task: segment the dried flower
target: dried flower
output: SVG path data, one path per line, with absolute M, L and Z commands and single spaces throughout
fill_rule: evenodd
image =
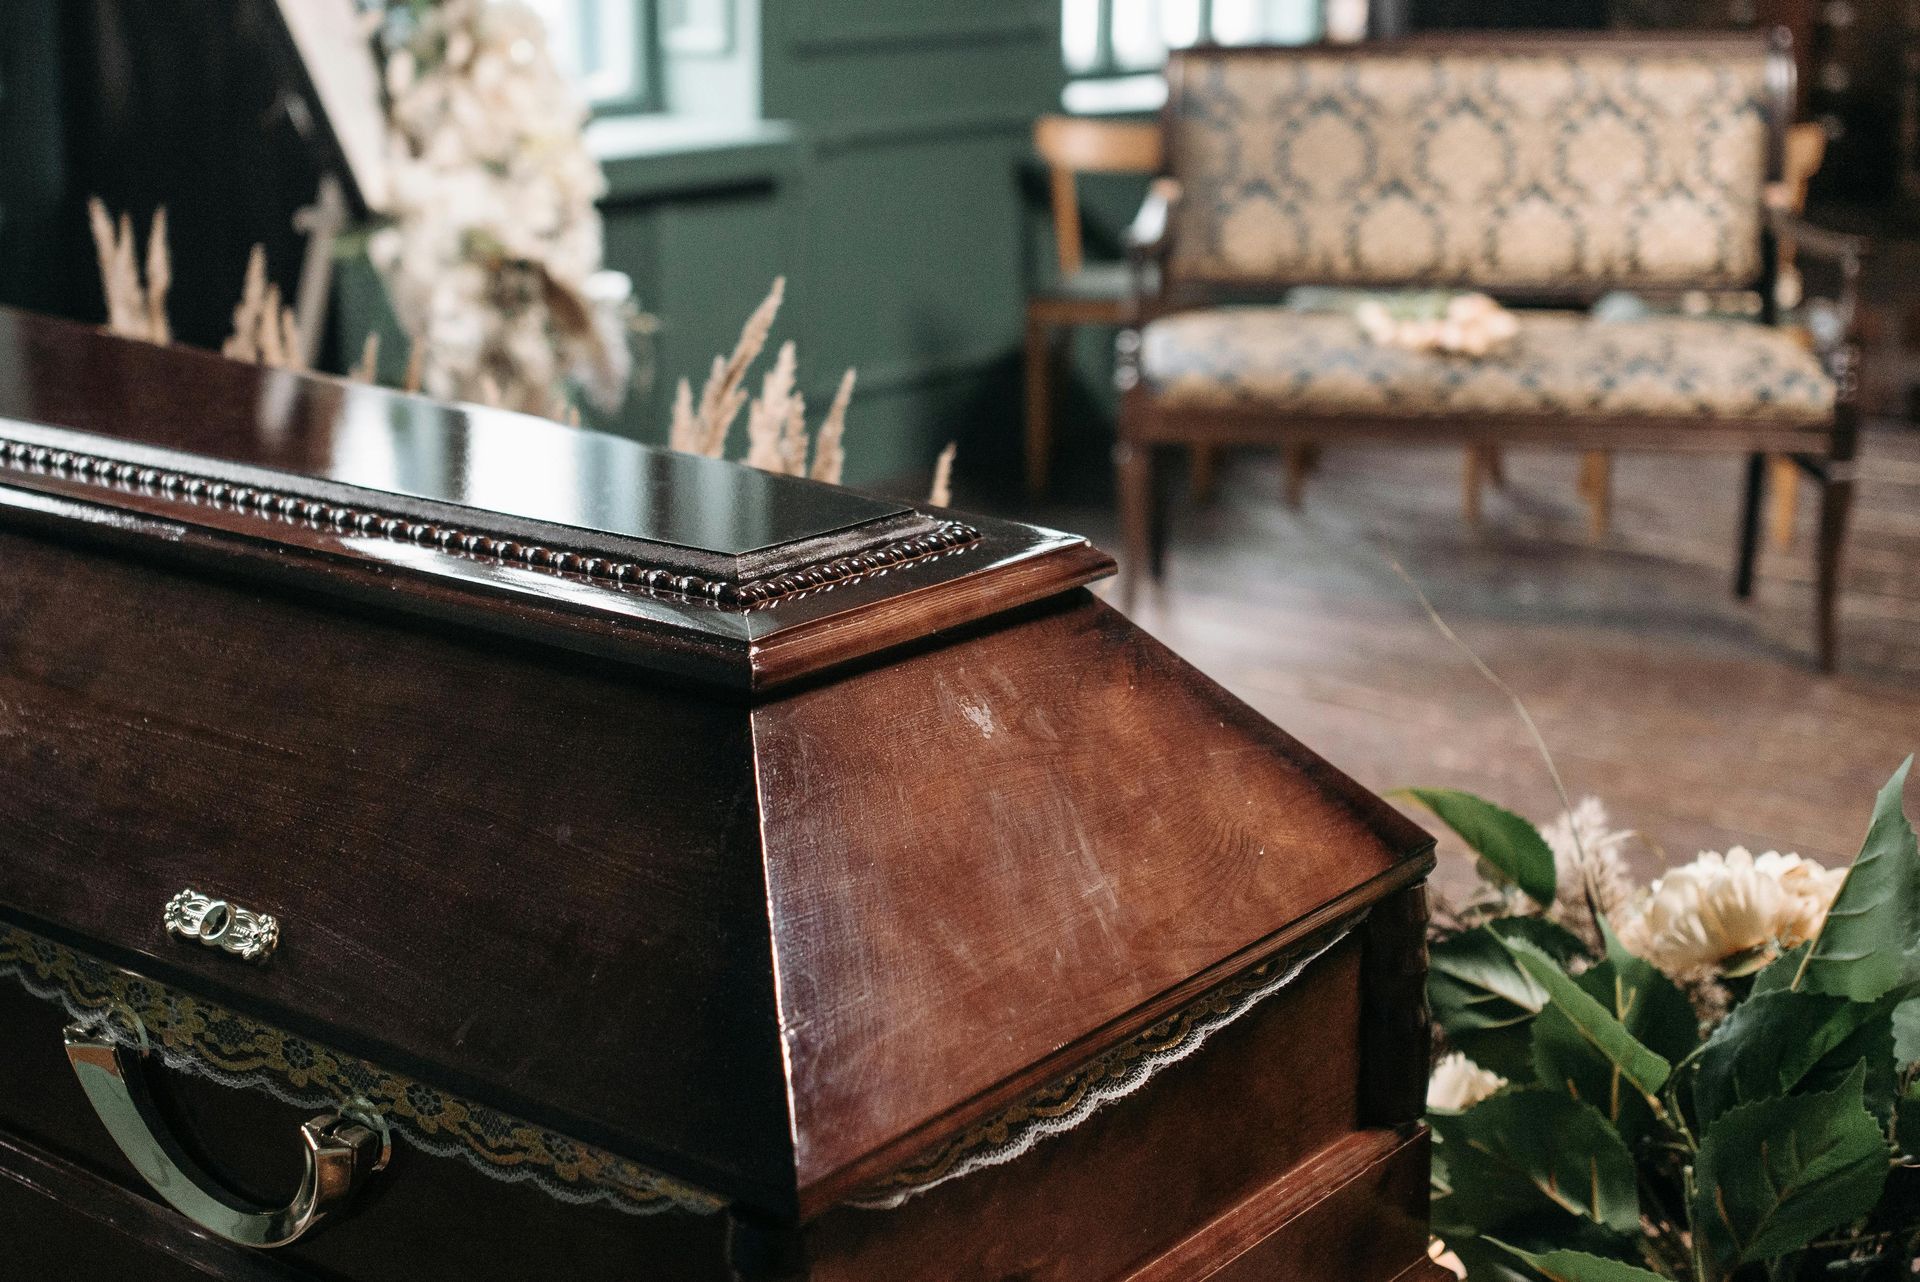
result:
M 1829 870 L 1798 855 L 1770 851 L 1756 857 L 1740 846 L 1724 853 L 1703 852 L 1695 861 L 1662 876 L 1623 915 L 1618 928 L 1624 945 L 1674 977 L 1695 979 L 1733 962 L 1758 963 L 1813 938 L 1846 877 L 1846 869 Z
M 1594 908 L 1612 919 L 1633 896 L 1635 889 L 1621 852 L 1634 836 L 1633 832 L 1612 829 L 1606 809 L 1597 798 L 1587 797 L 1575 805 L 1574 809 L 1541 829 L 1541 834 L 1555 857 L 1557 880 L 1556 902 L 1548 908 L 1547 917 L 1575 931 L 1591 948 L 1600 946 L 1599 934 L 1587 900 L 1591 894 Z
M 1485 294 L 1471 293 L 1449 296 L 1415 295 L 1390 300 L 1366 299 L 1355 308 L 1355 321 L 1374 344 L 1482 358 L 1518 335 L 1518 323 L 1514 316 Z
M 810 474 L 813 479 L 839 485 L 842 477 L 845 456 L 843 442 L 847 414 L 856 381 L 855 369 L 849 368 L 845 372 L 817 435 L 814 457 Z
M 1427 1101 L 1428 1109 L 1460 1112 L 1470 1108 L 1507 1085 L 1506 1079 L 1476 1064 L 1462 1053 L 1454 1052 L 1443 1057 L 1435 1067 L 1430 1077 Z
M 928 503 L 933 506 L 949 506 L 952 500 L 951 491 L 951 481 L 952 469 L 957 450 L 957 442 L 949 442 L 937 458 Z
M 95 246 L 107 313 L 107 328 L 110 333 L 164 345 L 171 343 L 170 325 L 164 308 L 171 283 L 171 268 L 164 206 L 155 210 L 150 226 L 146 259 L 146 283 L 142 284 L 130 217 L 123 211 L 116 220 L 110 217 L 103 203 L 96 197 L 88 201 L 89 226 Z

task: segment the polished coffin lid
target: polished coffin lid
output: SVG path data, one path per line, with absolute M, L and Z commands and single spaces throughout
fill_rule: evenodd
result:
M 166 349 L 0 308 L 0 496 L 16 514 L 90 525 L 103 537 L 136 537 L 328 587 L 730 685 L 761 688 L 1102 576 L 1112 563 L 1080 538 L 1006 523 L 957 519 L 852 491 L 662 450 L 516 413 L 446 404 L 349 382 L 247 365 L 189 349 Z M 395 596 L 393 578 L 411 579 L 415 591 Z
M 109 338 L 68 325 L 0 313 L 0 693 L 0 909 L 139 969 L 782 1216 L 816 1214 L 1247 972 L 1322 938 L 1427 870 L 1429 838 L 1081 589 L 1111 563 L 1075 537 L 897 504 L 539 422 Z M 157 907 L 179 885 L 206 883 L 285 922 L 283 949 L 259 969 L 164 938 Z

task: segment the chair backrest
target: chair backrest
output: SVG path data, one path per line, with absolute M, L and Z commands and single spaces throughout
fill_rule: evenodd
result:
M 1084 256 L 1076 179 L 1080 173 L 1158 173 L 1163 165 L 1162 129 L 1158 122 L 1127 122 L 1063 116 L 1044 116 L 1035 121 L 1034 146 L 1049 168 L 1051 205 L 1061 274 L 1070 275 L 1082 267 Z
M 1748 288 L 1765 279 L 1763 189 L 1779 164 L 1779 135 L 1792 91 L 1792 64 L 1782 48 L 1759 35 L 1688 34 L 1547 37 L 1531 34 L 1470 34 L 1346 46 L 1185 50 L 1171 58 L 1166 126 L 1171 174 L 1180 184 L 1166 266 L 1171 280 L 1226 285 L 1448 285 L 1511 293 L 1597 293 L 1612 288 Z

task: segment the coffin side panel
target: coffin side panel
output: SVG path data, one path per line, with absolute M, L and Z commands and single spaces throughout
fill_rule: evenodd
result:
M 486 638 L 465 638 L 13 534 L 0 537 L 0 910 L 98 944 L 110 959 L 582 1138 L 776 1204 L 790 1198 L 791 1170 L 744 711 L 650 684 L 613 665 Z M 162 905 L 189 886 L 280 917 L 282 943 L 259 967 L 163 932 Z
M 872 1176 L 876 1150 L 1003 1085 L 1066 1049 L 1083 1061 L 1154 1003 L 1252 959 L 1284 929 L 1420 873 L 1428 838 L 1090 595 L 1078 593 L 1000 628 L 756 708 L 754 726 L 783 1017 L 789 1045 L 803 1208 Z
M 1243 1252 L 1364 1164 L 1348 1153 L 1398 1144 L 1391 1131 L 1357 1132 L 1360 944 L 1350 939 L 1320 959 L 1292 985 L 1124 1099 L 1006 1165 L 991 1167 L 934 1188 L 893 1210 L 835 1209 L 810 1227 L 809 1242 L 815 1282 L 878 1282 L 882 1279 L 1020 1279 L 1024 1282 L 1079 1282 L 1126 1277 L 1157 1268 L 1164 1279 L 1197 1277 Z M 1310 1255 L 1289 1258 L 1268 1277 L 1387 1278 L 1420 1255 L 1424 1234 L 1389 1241 L 1384 1249 L 1400 1253 L 1392 1268 L 1369 1273 L 1309 1272 Z M 1263 1223 L 1252 1210 L 1279 1209 Z

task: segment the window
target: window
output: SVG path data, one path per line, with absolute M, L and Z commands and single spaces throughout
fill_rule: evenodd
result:
M 1223 44 L 1303 44 L 1321 38 L 1326 25 L 1322 0 L 1064 0 L 1062 32 L 1063 54 L 1069 74 L 1081 77 L 1125 75 L 1158 70 L 1170 49 L 1207 41 Z
M 654 26 L 651 0 L 526 0 L 547 27 L 551 51 L 562 72 L 574 79 L 596 111 L 648 109 L 657 106 L 652 88 Z

